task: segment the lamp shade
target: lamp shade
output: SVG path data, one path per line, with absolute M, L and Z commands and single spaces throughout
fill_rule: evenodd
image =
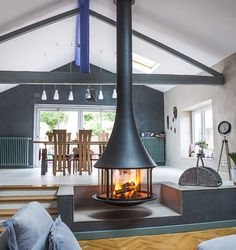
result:
M 55 100 L 59 100 L 59 93 L 57 89 L 56 88 L 54 94 L 53 99 Z
M 68 100 L 71 101 L 75 100 L 74 99 L 74 98 L 73 94 L 72 89 L 69 94 Z
M 112 98 L 115 99 L 117 98 L 117 95 L 116 88 L 113 89 Z
M 100 90 L 99 93 L 98 99 L 101 100 L 105 99 L 104 98 L 102 90 Z
M 86 91 L 85 97 L 86 99 L 90 99 L 91 97 L 91 95 L 90 88 L 87 88 Z
M 43 90 L 41 98 L 41 100 L 47 100 L 47 97 L 46 90 Z

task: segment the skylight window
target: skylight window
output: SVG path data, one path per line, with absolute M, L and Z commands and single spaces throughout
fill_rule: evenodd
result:
M 160 64 L 154 61 L 139 55 L 132 53 L 132 62 L 133 68 L 145 73 L 151 73 L 160 66 Z

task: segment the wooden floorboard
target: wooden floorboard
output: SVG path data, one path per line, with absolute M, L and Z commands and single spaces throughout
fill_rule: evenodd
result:
M 219 236 L 223 236 L 232 234 L 236 234 L 236 227 L 231 227 L 233 228 L 228 228 L 216 229 L 200 231 L 181 233 L 146 236 L 138 236 L 123 238 L 115 238 L 95 240 L 85 240 L 79 242 L 83 250 L 197 250 L 197 245 L 203 241 L 214 238 Z

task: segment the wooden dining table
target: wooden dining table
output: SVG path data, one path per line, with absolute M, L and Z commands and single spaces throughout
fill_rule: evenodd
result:
M 35 140 L 37 141 L 33 141 L 33 143 L 38 144 L 43 144 L 44 146 L 45 147 L 40 149 L 41 153 L 40 152 L 41 158 L 41 175 L 45 175 L 47 172 L 48 167 L 47 164 L 48 161 L 47 156 L 47 146 L 50 145 L 54 146 L 54 142 L 52 141 L 39 141 Z M 105 146 L 107 145 L 107 141 L 92 141 L 88 143 L 91 145 Z M 74 145 L 78 147 L 83 143 L 76 140 L 71 140 L 73 141 L 67 141 L 66 144 L 69 145 Z

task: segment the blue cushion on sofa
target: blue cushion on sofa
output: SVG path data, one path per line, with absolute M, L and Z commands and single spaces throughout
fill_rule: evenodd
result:
M 34 246 L 36 245 L 37 241 L 40 241 L 38 245 L 39 247 L 34 248 L 36 250 L 44 250 L 47 243 L 48 235 L 50 229 L 53 223 L 53 221 L 51 217 L 48 213 L 42 206 L 39 202 L 32 202 L 27 205 L 21 208 L 14 216 L 3 223 L 3 225 L 8 229 L 9 233 L 9 246 L 10 250 L 32 250 Z
M 50 231 L 49 240 L 49 250 L 77 250 L 81 249 L 79 244 L 75 237 L 71 231 L 63 221 L 62 223 L 60 216 L 58 216 L 55 221 Z
M 219 237 L 209 240 L 203 242 L 199 244 L 197 249 L 200 250 L 235 250 L 236 248 L 236 234 L 227 236 Z

